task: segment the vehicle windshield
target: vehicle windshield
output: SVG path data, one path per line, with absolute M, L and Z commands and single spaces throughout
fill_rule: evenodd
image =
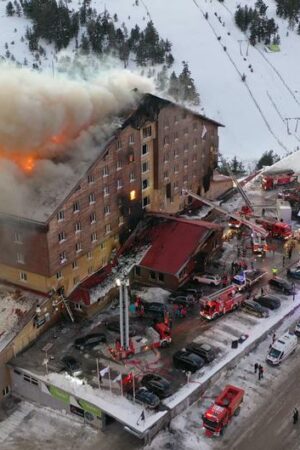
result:
M 269 355 L 270 356 L 276 359 L 278 359 L 280 357 L 281 353 L 282 352 L 272 347 L 270 350 Z
M 203 419 L 204 424 L 205 424 L 210 428 L 217 428 L 218 424 L 218 422 L 214 420 L 211 420 L 204 416 Z

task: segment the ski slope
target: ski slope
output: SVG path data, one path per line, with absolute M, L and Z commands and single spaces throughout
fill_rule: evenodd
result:
M 274 17 L 280 29 L 281 44 L 279 53 L 267 53 L 262 44 L 254 48 L 246 43 L 247 36 L 236 27 L 234 21 L 234 14 L 237 4 L 252 6 L 256 0 L 226 0 L 222 3 L 216 0 L 139 0 L 137 6 L 135 0 L 92 0 L 92 6 L 100 13 L 106 8 L 111 14 L 117 13 L 120 27 L 123 21 L 130 30 L 136 23 L 143 28 L 149 19 L 152 19 L 161 36 L 173 42 L 174 68 L 177 72 L 181 71 L 181 61 L 188 61 L 201 98 L 201 112 L 225 125 L 225 129 L 220 129 L 220 151 L 227 157 L 237 156 L 248 162 L 259 158 L 264 151 L 272 149 L 283 156 L 300 148 L 300 126 L 295 118 L 300 117 L 300 66 L 298 60 L 300 48 L 300 37 L 294 30 L 288 30 L 288 22 L 276 17 L 274 0 L 266 0 L 268 17 Z M 2 32 L 0 39 L 0 54 L 5 55 L 4 43 L 15 40 L 15 45 L 9 45 L 9 49 L 21 63 L 25 56 L 31 64 L 34 60 L 28 50 L 26 42 L 19 42 L 29 22 L 23 18 L 5 17 L 6 0 L 0 4 L 0 24 Z M 47 58 L 42 62 L 45 68 L 51 69 L 55 57 L 52 46 L 47 46 Z M 70 4 L 70 8 L 77 10 L 80 6 L 80 1 L 74 0 Z M 243 74 L 247 75 L 244 83 L 241 79 Z M 72 43 L 70 50 L 75 51 Z M 208 13 L 208 20 L 203 16 Z M 253 69 L 252 73 L 249 68 L 249 64 Z

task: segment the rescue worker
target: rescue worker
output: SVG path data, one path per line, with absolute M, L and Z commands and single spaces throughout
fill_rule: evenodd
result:
M 293 424 L 296 424 L 298 422 L 299 414 L 298 409 L 296 408 L 294 408 L 293 415 Z
M 185 318 L 187 314 L 187 308 L 183 305 L 182 304 L 180 311 L 181 318 Z
M 278 269 L 275 267 L 272 268 L 272 273 L 273 277 L 276 277 L 278 272 Z
M 257 361 L 254 366 L 254 373 L 256 374 L 258 370 L 259 365 L 258 365 Z

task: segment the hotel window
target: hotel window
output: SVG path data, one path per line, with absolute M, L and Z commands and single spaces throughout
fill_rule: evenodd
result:
M 97 234 L 98 233 L 94 232 L 91 234 L 91 242 L 96 242 L 97 240 Z
M 110 213 L 110 205 L 105 205 L 104 208 L 104 213 L 105 215 L 109 215 Z
M 184 135 L 188 135 L 188 128 L 185 128 L 184 131 Z
M 152 133 L 152 131 L 151 126 L 146 126 L 148 127 L 143 128 L 143 138 L 146 139 L 146 138 L 151 137 Z
M 174 166 L 174 172 L 175 174 L 179 172 L 179 166 L 180 165 L 176 164 Z
M 117 160 L 117 170 L 121 170 L 122 168 L 122 161 L 121 160 Z
M 148 179 L 144 179 L 142 182 L 142 189 L 144 190 L 148 188 L 149 184 Z
M 105 186 L 103 190 L 104 194 L 104 196 L 108 196 L 109 194 L 109 187 L 107 186 Z
M 179 151 L 176 147 L 174 150 L 174 156 L 176 159 L 179 155 Z
M 63 252 L 59 254 L 59 259 L 61 264 L 62 264 L 67 261 L 66 253 L 64 250 Z
M 182 116 L 182 117 L 184 120 L 187 116 L 187 112 L 185 111 L 183 111 Z
M 108 224 L 106 225 L 105 226 L 105 234 L 107 234 L 111 232 L 111 226 L 112 225 Z
M 82 228 L 81 227 L 81 222 L 76 222 L 75 225 L 75 233 L 76 233 L 80 232 Z
M 63 278 L 62 275 L 62 271 L 61 273 L 60 271 L 56 273 L 56 277 L 58 280 Z
M 178 141 L 179 136 L 178 132 L 175 132 L 174 135 L 174 140 L 177 141 Z
M 23 243 L 22 234 L 23 233 L 18 232 L 14 232 L 14 242 L 19 243 Z
M 141 268 L 138 266 L 136 266 L 135 269 L 135 273 L 137 276 L 141 276 Z
M 60 243 L 66 240 L 66 235 L 64 231 L 63 231 L 59 233 L 58 236 L 58 240 Z
M 94 175 L 88 175 L 88 183 L 94 183 L 95 182 L 95 178 Z
M 21 272 L 19 274 L 20 276 L 20 280 L 26 282 L 27 280 L 27 273 L 25 272 Z
M 132 133 L 129 137 L 129 144 L 134 144 L 134 136 Z
M 121 149 L 122 145 L 121 141 L 119 140 L 118 139 L 116 146 L 117 144 L 117 150 Z
M 151 279 L 155 280 L 156 278 L 156 273 L 154 271 L 150 271 L 150 279 Z
M 91 224 L 96 223 L 96 213 L 94 212 L 90 214 L 89 219 L 90 217 L 90 222 Z
M 196 131 L 198 129 L 198 125 L 197 122 L 194 122 L 193 126 L 193 130 Z
M 103 168 L 103 172 L 101 173 L 103 173 L 103 177 L 105 177 L 109 175 L 109 168 L 110 167 L 106 166 Z
M 131 151 L 128 155 L 128 159 L 129 163 L 132 162 L 134 162 L 134 153 L 132 152 Z
M 142 147 L 142 155 L 146 155 L 148 152 L 148 145 L 146 144 L 145 143 Z
M 123 186 L 122 179 L 117 179 L 117 189 L 121 189 Z
M 151 197 L 147 196 L 143 198 L 143 207 L 145 207 L 150 204 L 150 198 Z
M 163 159 L 164 163 L 167 163 L 169 160 L 169 152 L 164 152 Z
M 80 211 L 80 206 L 79 201 L 77 201 L 73 203 L 73 212 L 76 213 Z
M 73 278 L 73 284 L 74 286 L 78 284 L 80 282 L 80 278 L 81 277 L 77 276 Z
M 189 150 L 189 145 L 190 144 L 186 143 L 184 145 L 184 150 L 185 152 Z
M 142 173 L 144 173 L 148 171 L 149 169 L 149 165 L 148 161 L 144 162 L 142 164 Z
M 62 210 L 58 212 L 57 215 L 57 220 L 59 221 L 63 221 L 64 219 L 64 211 Z
M 174 123 L 177 124 L 178 123 L 178 119 L 176 115 L 174 117 Z
M 136 173 L 132 172 L 129 174 L 129 178 L 130 182 L 136 181 L 135 180 L 135 174 Z
M 124 222 L 124 217 L 123 216 L 119 216 L 118 223 L 120 227 Z
M 131 201 L 135 200 L 136 198 L 136 192 L 137 191 L 134 190 L 130 191 L 129 197 Z
M 197 160 L 197 153 L 193 153 L 193 162 L 196 162 Z
M 169 121 L 170 120 L 166 119 L 164 121 L 164 126 L 166 129 L 169 128 Z
M 94 270 L 93 266 L 89 266 L 91 267 L 88 267 L 88 274 L 91 275 L 94 271 Z
M 188 161 L 186 158 L 183 162 L 184 166 L 184 168 L 187 168 L 188 166 Z
M 198 140 L 196 137 L 193 141 L 193 145 L 195 148 L 198 144 Z
M 168 171 L 164 171 L 164 179 L 166 179 L 170 176 L 169 175 Z
M 167 135 L 165 136 L 164 137 L 164 142 L 163 140 L 164 144 L 164 145 L 168 145 L 169 143 L 169 136 Z
M 94 204 L 95 202 L 95 193 L 91 193 L 90 195 L 89 193 L 89 204 Z
M 25 263 L 24 258 L 24 254 L 19 252 L 17 254 L 17 263 L 23 264 Z
M 92 259 L 92 252 L 89 251 L 87 254 L 87 259 Z
M 82 244 L 81 242 L 77 242 L 75 246 L 75 249 L 76 253 L 80 253 L 78 252 L 82 251 Z

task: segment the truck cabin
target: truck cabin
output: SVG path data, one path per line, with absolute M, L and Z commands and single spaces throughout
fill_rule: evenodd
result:
M 217 404 L 213 404 L 206 413 L 202 415 L 203 424 L 206 428 L 212 431 L 216 431 L 226 416 L 227 412 L 226 408 L 218 405 Z

